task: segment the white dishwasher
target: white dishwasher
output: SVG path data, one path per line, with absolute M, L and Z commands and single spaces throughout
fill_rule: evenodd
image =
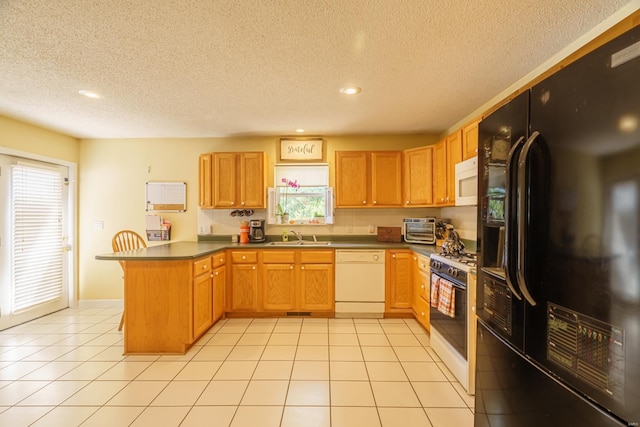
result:
M 361 317 L 380 318 L 384 316 L 385 302 L 385 250 L 335 250 L 335 317 Z

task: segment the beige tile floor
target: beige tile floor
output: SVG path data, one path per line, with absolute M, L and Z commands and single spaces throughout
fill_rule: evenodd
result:
M 75 308 L 64 310 L 0 332 L 0 426 L 214 426 L 307 427 L 398 426 L 469 427 L 473 425 L 473 396 L 468 396 L 430 347 L 428 334 L 412 319 L 230 319 L 219 322 L 183 356 L 122 356 L 122 333 L 116 332 L 121 313 L 118 308 Z

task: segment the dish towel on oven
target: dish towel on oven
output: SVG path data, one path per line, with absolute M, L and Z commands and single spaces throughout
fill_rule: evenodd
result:
M 431 278 L 431 286 L 430 299 L 430 303 L 432 307 L 437 308 L 439 299 L 438 300 L 439 292 L 439 283 L 440 279 L 438 275 L 432 273 Z
M 438 311 L 450 317 L 455 317 L 455 294 L 453 284 L 447 280 L 443 279 L 439 279 Z

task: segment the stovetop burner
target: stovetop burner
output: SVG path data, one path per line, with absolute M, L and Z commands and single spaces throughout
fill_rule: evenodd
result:
M 477 263 L 477 256 L 478 255 L 464 252 L 452 254 L 442 252 L 436 255 L 447 260 L 463 264 L 468 266 L 472 268 L 476 267 Z

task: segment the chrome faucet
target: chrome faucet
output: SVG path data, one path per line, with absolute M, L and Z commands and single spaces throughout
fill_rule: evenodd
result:
M 303 241 L 303 236 L 301 232 L 297 232 L 293 230 L 290 230 L 290 233 L 294 234 L 300 242 Z

